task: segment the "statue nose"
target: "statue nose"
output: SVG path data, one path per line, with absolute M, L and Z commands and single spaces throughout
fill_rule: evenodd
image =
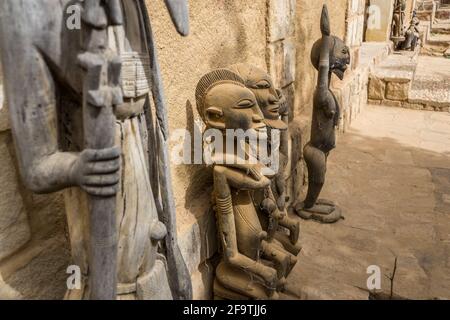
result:
M 270 95 L 268 100 L 270 104 L 277 104 L 279 101 L 279 99 L 273 95 Z
M 261 122 L 265 119 L 264 118 L 260 112 L 257 113 L 252 116 L 254 117 L 252 117 L 254 122 Z

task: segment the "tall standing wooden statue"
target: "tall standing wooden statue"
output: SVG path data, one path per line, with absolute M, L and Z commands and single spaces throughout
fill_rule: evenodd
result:
M 327 159 L 330 151 L 335 148 L 335 127 L 337 126 L 340 116 L 340 110 L 338 102 L 336 98 L 330 89 L 330 83 L 333 72 L 342 80 L 350 60 L 349 48 L 344 43 L 341 39 L 331 35 L 330 28 L 330 24 L 327 7 L 324 5 L 321 18 L 321 26 L 322 38 L 315 43 L 312 49 L 311 58 L 313 66 L 318 70 L 318 82 L 314 95 L 311 134 L 311 140 L 304 148 L 304 158 L 307 165 L 308 173 L 308 187 L 306 199 L 295 206 L 295 211 L 302 219 L 312 219 L 325 223 L 332 223 L 338 221 L 341 217 L 341 210 L 330 200 L 318 199 L 325 181 L 327 163 Z
M 47 193 L 65 189 L 67 218 L 74 264 L 80 266 L 83 276 L 82 289 L 67 291 L 67 299 L 190 299 L 192 294 L 190 277 L 177 243 L 175 214 L 167 151 L 168 128 L 162 83 L 149 19 L 144 0 L 83 0 L 1 0 L 0 5 L 0 46 L 13 134 L 21 173 L 26 186 L 37 193 Z M 165 0 L 177 30 L 183 35 L 188 34 L 188 7 L 184 0 Z M 67 13 L 81 12 L 81 27 L 69 28 Z M 155 102 L 156 122 L 152 117 L 151 100 Z

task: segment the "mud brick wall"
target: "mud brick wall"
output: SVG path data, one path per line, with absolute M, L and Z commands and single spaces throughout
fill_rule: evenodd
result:
M 168 116 L 171 132 L 184 128 L 193 135 L 200 117 L 197 113 L 195 103 L 195 87 L 201 76 L 210 70 L 241 62 L 251 63 L 267 69 L 274 79 L 275 84 L 283 90 L 291 106 L 291 116 L 297 139 L 303 143 L 309 140 L 309 126 L 313 94 L 317 79 L 317 73 L 310 61 L 310 51 L 314 42 L 321 37 L 319 25 L 321 9 L 324 3 L 328 4 L 333 33 L 347 42 L 356 56 L 362 40 L 363 10 L 364 1 L 330 0 L 326 1 L 296 0 L 238 0 L 190 1 L 191 34 L 186 39 L 177 35 L 162 0 L 147 0 L 161 65 L 169 112 Z M 2 184 L 0 191 L 0 298 L 16 297 L 58 299 L 63 298 L 66 288 L 66 269 L 71 263 L 70 251 L 67 236 L 64 199 L 60 193 L 49 195 L 36 195 L 23 188 L 16 166 L 16 159 L 8 117 L 7 107 L 4 102 L 0 112 L 0 180 Z M 177 214 L 179 242 L 192 277 L 195 299 L 211 298 L 213 268 L 210 260 L 217 251 L 217 246 L 214 214 L 210 211 L 210 195 L 212 188 L 211 170 L 201 165 L 171 164 Z M 352 70 L 346 78 L 344 88 L 363 87 L 364 76 L 356 77 L 358 62 L 356 57 L 352 62 Z M 355 89 L 347 96 L 346 89 L 339 87 L 336 91 L 344 106 L 357 105 L 349 102 L 360 91 Z M 176 140 L 171 142 L 171 149 L 180 142 Z M 0 103 L 5 100 L 0 93 Z M 300 183 L 298 192 L 303 191 Z
M 294 101 L 295 95 L 296 65 L 295 27 L 296 17 L 296 12 L 297 0 L 267 0 L 267 49 L 266 54 L 267 62 L 267 66 L 276 86 L 282 88 L 283 92 L 287 99 L 291 108 L 290 112 L 293 114 Z

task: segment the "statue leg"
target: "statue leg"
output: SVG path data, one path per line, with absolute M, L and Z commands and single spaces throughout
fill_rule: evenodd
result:
M 402 42 L 401 45 L 401 49 L 403 50 L 407 50 L 411 48 L 412 41 L 412 37 L 413 35 L 411 31 L 409 30 L 408 30 L 405 35 L 406 40 Z
M 317 201 L 325 181 L 327 158 L 327 154 L 309 143 L 304 147 L 304 156 L 308 171 L 308 189 L 306 198 L 304 202 L 298 203 L 295 207 L 295 213 L 304 219 L 313 219 L 325 223 L 332 223 L 338 221 L 341 217 L 341 210 L 330 201 L 326 200 Z
M 306 198 L 304 202 L 304 208 L 311 208 L 315 205 L 323 186 L 325 181 L 326 167 L 326 157 L 325 153 L 308 143 L 304 149 L 304 156 L 308 171 L 308 189 Z
M 419 37 L 417 33 L 413 32 L 412 40 L 411 45 L 410 51 L 411 49 L 411 51 L 415 51 L 416 48 L 418 43 Z
M 300 225 L 299 221 L 297 221 L 291 218 L 286 215 L 280 220 L 279 221 L 279 225 L 280 225 L 288 229 L 290 233 L 289 234 L 289 239 L 292 244 L 296 244 L 298 242 L 300 234 Z
M 279 285 L 283 286 L 285 281 L 284 280 L 290 272 L 297 262 L 297 258 L 293 255 L 286 251 L 281 247 L 273 243 L 268 242 L 264 240 L 262 242 L 262 254 L 263 258 L 273 262 L 278 273 L 278 276 L 280 279 Z
M 274 236 L 274 239 L 280 243 L 286 251 L 287 251 L 296 256 L 299 254 L 302 248 L 300 241 L 298 241 L 294 243 L 292 242 L 289 236 L 282 232 L 276 232 Z
M 394 19 L 393 33 L 395 38 L 396 37 L 400 37 L 400 15 L 398 14 L 394 14 L 393 21 Z

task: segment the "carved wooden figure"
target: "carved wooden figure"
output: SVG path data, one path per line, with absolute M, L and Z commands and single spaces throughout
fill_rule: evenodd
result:
M 245 161 L 251 148 L 244 140 L 240 140 L 233 136 L 230 144 L 235 146 L 230 150 L 229 143 L 225 150 L 216 150 L 212 157 L 214 168 L 214 193 L 213 197 L 218 225 L 218 230 L 222 251 L 222 259 L 216 270 L 216 277 L 214 285 L 215 298 L 230 299 L 274 299 L 278 297 L 278 291 L 284 287 L 287 270 L 291 263 L 291 255 L 280 246 L 268 241 L 268 234 L 263 229 L 251 195 L 256 190 L 270 190 L 271 178 L 263 173 L 265 167 L 262 163 Z M 251 130 L 261 133 L 266 131 L 263 114 L 252 91 L 245 87 L 244 82 L 238 75 L 227 69 L 218 69 L 207 74 L 199 82 L 196 92 L 197 108 L 208 130 L 213 128 L 218 132 L 214 139 L 223 139 L 225 144 L 227 130 Z M 243 159 L 236 151 L 240 144 L 246 152 Z M 283 213 L 276 210 L 271 211 L 279 215 L 275 220 L 282 218 Z
M 261 222 L 264 228 L 269 234 L 269 239 L 282 243 L 285 249 L 291 253 L 292 267 L 297 260 L 295 256 L 300 252 L 301 248 L 299 241 L 300 229 L 299 222 L 288 217 L 286 213 L 286 200 L 287 196 L 286 181 L 286 172 L 289 154 L 288 147 L 288 123 L 289 111 L 286 101 L 280 89 L 276 89 L 270 76 L 265 70 L 249 64 L 241 63 L 233 65 L 228 68 L 240 76 L 243 80 L 245 84 L 255 95 L 256 99 L 264 117 L 264 121 L 268 128 L 269 145 L 270 151 L 278 153 L 278 157 L 272 157 L 273 160 L 278 161 L 277 167 L 278 169 L 273 180 L 270 190 L 260 191 L 254 193 L 254 199 L 263 212 L 261 216 Z M 268 219 L 274 210 L 284 213 L 281 219 L 275 222 Z M 289 230 L 289 236 L 284 232 L 280 232 L 276 230 L 277 224 Z M 273 144 L 271 142 L 272 130 L 279 141 Z
M 174 209 L 167 152 L 167 118 L 159 69 L 150 23 L 144 0 L 21 0 L 1 0 L 0 5 L 0 46 L 13 134 L 21 173 L 26 186 L 37 193 L 48 193 L 65 189 L 66 208 L 73 260 L 83 273 L 82 290 L 67 291 L 67 299 L 175 299 L 191 298 L 192 291 L 189 274 L 177 244 Z M 185 35 L 188 31 L 188 11 L 185 1 L 165 0 L 178 32 Z M 69 30 L 66 24 L 69 8 L 82 13 L 82 29 Z M 150 106 L 152 95 L 158 120 L 154 123 Z
M 401 42 L 399 45 L 400 49 L 405 50 L 409 50 L 414 51 L 419 43 L 420 42 L 419 37 L 420 39 L 419 29 L 418 29 L 420 22 L 416 15 L 416 13 L 414 10 L 413 15 L 413 16 L 410 22 L 410 24 L 408 28 L 405 33 L 405 41 Z
M 406 0 L 395 0 L 393 18 L 391 39 L 397 47 L 397 43 L 404 41 L 405 39 L 405 19 L 406 13 L 405 15 L 406 5 Z
M 349 48 L 345 45 L 343 41 L 336 37 L 331 35 L 329 18 L 326 5 L 324 5 L 321 20 L 321 26 L 322 38 L 314 44 L 311 55 L 312 63 L 319 73 L 317 86 L 314 95 L 311 134 L 311 140 L 304 148 L 304 158 L 307 165 L 308 173 L 308 187 L 306 199 L 302 202 L 295 205 L 295 211 L 301 218 L 308 219 L 313 219 L 325 223 L 332 223 L 338 221 L 341 217 L 341 210 L 331 201 L 318 198 L 325 181 L 327 159 L 330 151 L 335 148 L 335 128 L 338 123 L 340 116 L 340 108 L 337 100 L 329 87 L 332 74 L 333 72 L 342 80 L 350 60 Z

